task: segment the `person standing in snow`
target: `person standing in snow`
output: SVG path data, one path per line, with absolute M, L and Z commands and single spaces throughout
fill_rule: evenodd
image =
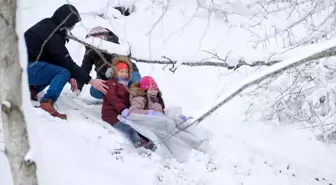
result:
M 81 21 L 81 18 L 76 8 L 72 5 L 68 4 L 64 4 L 55 11 L 51 18 L 46 18 L 40 21 L 28 29 L 24 34 L 28 56 L 28 78 L 31 94 L 31 99 L 36 101 L 38 93 L 48 86 L 50 87 L 40 101 L 40 108 L 48 112 L 53 116 L 63 119 L 67 119 L 67 116 L 58 112 L 53 105 L 57 100 L 66 83 L 70 82 L 72 91 L 77 90 L 77 82 L 81 83 L 90 84 L 103 93 L 106 93 L 108 87 L 105 84 L 105 80 L 95 79 L 91 79 L 91 77 L 73 61 L 65 45 L 68 42 L 64 28 L 71 29 L 75 26 L 75 24 Z
M 153 142 L 142 136 L 138 133 L 130 126 L 119 121 L 117 116 L 120 115 L 127 116 L 128 112 L 128 108 L 130 104 L 129 97 L 130 95 L 127 86 L 132 77 L 132 70 L 133 72 L 131 61 L 127 57 L 123 57 L 119 56 L 114 58 L 111 65 L 113 70 L 112 78 L 106 81 L 109 88 L 107 92 L 103 97 L 102 114 L 102 119 L 111 125 L 116 129 L 125 134 L 128 139 L 132 141 L 132 142 L 136 148 L 141 147 L 145 147 L 146 149 L 155 150 L 156 147 Z
M 85 71 L 85 75 L 89 75 L 91 71 L 93 66 L 95 66 L 95 68 L 97 79 L 108 80 L 110 76 L 110 70 L 108 70 L 111 64 L 106 64 L 106 61 L 112 61 L 118 54 L 109 54 L 101 52 L 100 54 L 104 57 L 104 59 L 92 49 L 86 46 L 86 51 L 82 63 L 81 68 Z M 105 41 L 120 45 L 118 36 L 108 29 L 99 26 L 90 30 L 86 37 L 86 38 L 91 37 L 99 38 Z M 138 69 L 135 63 L 131 62 L 133 70 L 132 74 L 132 78 L 129 85 L 140 80 L 141 77 Z M 100 91 L 91 86 L 90 91 L 91 96 L 98 99 L 103 99 L 104 94 Z M 85 83 L 78 83 L 78 88 L 79 92 L 76 94 L 79 94 L 83 87 Z

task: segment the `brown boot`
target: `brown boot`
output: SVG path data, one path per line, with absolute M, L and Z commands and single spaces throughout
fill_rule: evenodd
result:
M 36 101 L 38 101 L 37 94 L 37 93 L 34 87 L 30 86 L 30 92 L 31 100 Z
M 52 100 L 48 99 L 45 100 L 40 103 L 40 108 L 51 114 L 52 116 L 60 118 L 65 120 L 67 119 L 67 115 L 66 114 L 62 114 L 58 112 L 57 111 L 53 106 L 53 104 Z

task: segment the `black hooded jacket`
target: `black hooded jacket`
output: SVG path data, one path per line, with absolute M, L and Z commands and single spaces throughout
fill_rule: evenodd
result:
M 46 18 L 37 23 L 27 30 L 24 34 L 25 39 L 27 48 L 28 55 L 28 59 L 29 63 L 39 61 L 47 62 L 48 63 L 63 67 L 69 70 L 71 78 L 75 78 L 78 82 L 87 84 L 91 80 L 90 76 L 85 74 L 85 71 L 78 66 L 72 59 L 65 45 L 67 40 L 65 32 L 61 31 L 60 29 L 65 27 L 70 28 L 74 26 L 77 23 L 81 21 L 81 19 L 77 10 L 73 5 L 68 4 L 64 4 L 56 10 L 51 18 Z

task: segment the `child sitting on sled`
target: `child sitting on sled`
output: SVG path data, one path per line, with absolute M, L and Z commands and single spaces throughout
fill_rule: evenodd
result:
M 149 76 L 145 76 L 137 83 L 132 84 L 130 88 L 130 94 L 131 104 L 129 110 L 129 114 L 143 114 L 153 116 L 163 116 L 169 120 L 172 120 L 174 124 L 174 129 L 177 129 L 184 133 L 182 135 L 186 136 L 184 140 L 188 145 L 197 150 L 202 150 L 201 146 L 205 141 L 209 142 L 209 133 L 207 133 L 193 125 L 191 125 L 186 116 L 182 114 L 182 108 L 178 107 L 165 108 L 165 105 L 162 96 L 162 94 L 157 84 L 153 78 Z M 169 124 L 170 121 L 165 123 Z
M 128 108 L 130 105 L 129 95 L 130 97 L 129 91 L 127 87 L 128 83 L 131 79 L 132 69 L 132 65 L 130 59 L 126 57 L 115 57 L 112 62 L 112 66 L 111 67 L 113 70 L 112 78 L 107 81 L 108 90 L 103 99 L 102 112 L 102 119 L 111 125 L 116 129 L 125 134 L 128 139 L 132 141 L 132 142 L 136 148 L 141 147 L 145 147 L 146 149 L 155 150 L 156 147 L 153 142 L 150 141 L 146 138 L 138 133 L 130 126 L 119 121 L 117 117 L 119 114 L 126 116 L 128 115 Z

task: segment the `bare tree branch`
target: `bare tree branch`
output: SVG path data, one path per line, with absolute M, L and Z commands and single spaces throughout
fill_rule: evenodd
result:
M 237 65 L 230 65 L 226 63 L 226 59 L 222 59 L 216 54 L 212 53 L 214 57 L 212 57 L 212 59 L 216 59 L 221 61 L 223 62 L 216 62 L 205 60 L 198 61 L 194 62 L 189 61 L 185 62 L 182 62 L 182 66 L 183 65 L 191 67 L 200 67 L 205 66 L 222 67 L 235 70 L 242 66 L 248 66 L 252 67 L 259 66 L 270 66 L 279 62 L 281 61 L 272 61 L 268 62 L 260 61 L 256 61 L 251 64 L 250 64 L 243 60 L 239 60 Z M 177 63 L 178 61 L 171 60 L 171 59 L 165 56 L 162 56 L 163 59 L 167 59 L 169 61 L 159 60 L 154 60 L 140 59 L 135 57 L 131 57 L 131 59 L 135 60 L 137 62 L 141 63 L 154 64 L 169 65 L 173 65 Z M 106 50 L 99 49 L 93 45 L 86 42 L 70 34 L 69 33 L 68 38 L 73 40 L 90 48 L 95 50 L 95 52 L 101 53 L 114 54 Z M 101 54 L 100 55 L 100 57 L 104 57 Z
M 281 62 L 270 67 L 269 71 L 261 72 L 259 73 L 261 74 L 256 74 L 248 79 L 247 82 L 243 83 L 240 87 L 237 88 L 232 92 L 225 96 L 225 98 L 216 105 L 209 110 L 207 111 L 194 121 L 193 124 L 198 124 L 204 120 L 206 118 L 212 114 L 222 106 L 228 102 L 247 88 L 253 85 L 257 84 L 266 79 L 273 76 L 278 74 L 288 69 L 296 67 L 306 62 L 326 57 L 327 56 L 331 56 L 335 55 L 336 46 L 332 46 L 328 48 L 323 50 L 309 55 L 305 57 L 292 62 L 291 59 Z
M 336 2 L 333 0 L 329 1 L 317 0 L 288 0 L 284 1 L 270 0 L 266 0 L 262 1 L 259 1 L 246 5 L 252 11 L 256 11 L 249 19 L 250 21 L 255 23 L 248 26 L 241 26 L 245 29 L 250 31 L 255 38 L 252 42 L 255 42 L 254 48 L 261 44 L 266 48 L 272 39 L 278 44 L 278 40 L 281 39 L 283 43 L 280 47 L 285 48 L 295 46 L 305 45 L 329 39 L 336 34 L 335 25 L 336 27 L 336 18 L 333 16 L 336 11 Z M 275 18 L 277 19 L 283 15 L 283 24 L 279 18 L 279 23 L 273 23 L 270 24 L 268 20 Z M 274 28 L 274 30 L 268 29 L 270 26 Z M 264 32 L 264 36 L 258 32 Z

